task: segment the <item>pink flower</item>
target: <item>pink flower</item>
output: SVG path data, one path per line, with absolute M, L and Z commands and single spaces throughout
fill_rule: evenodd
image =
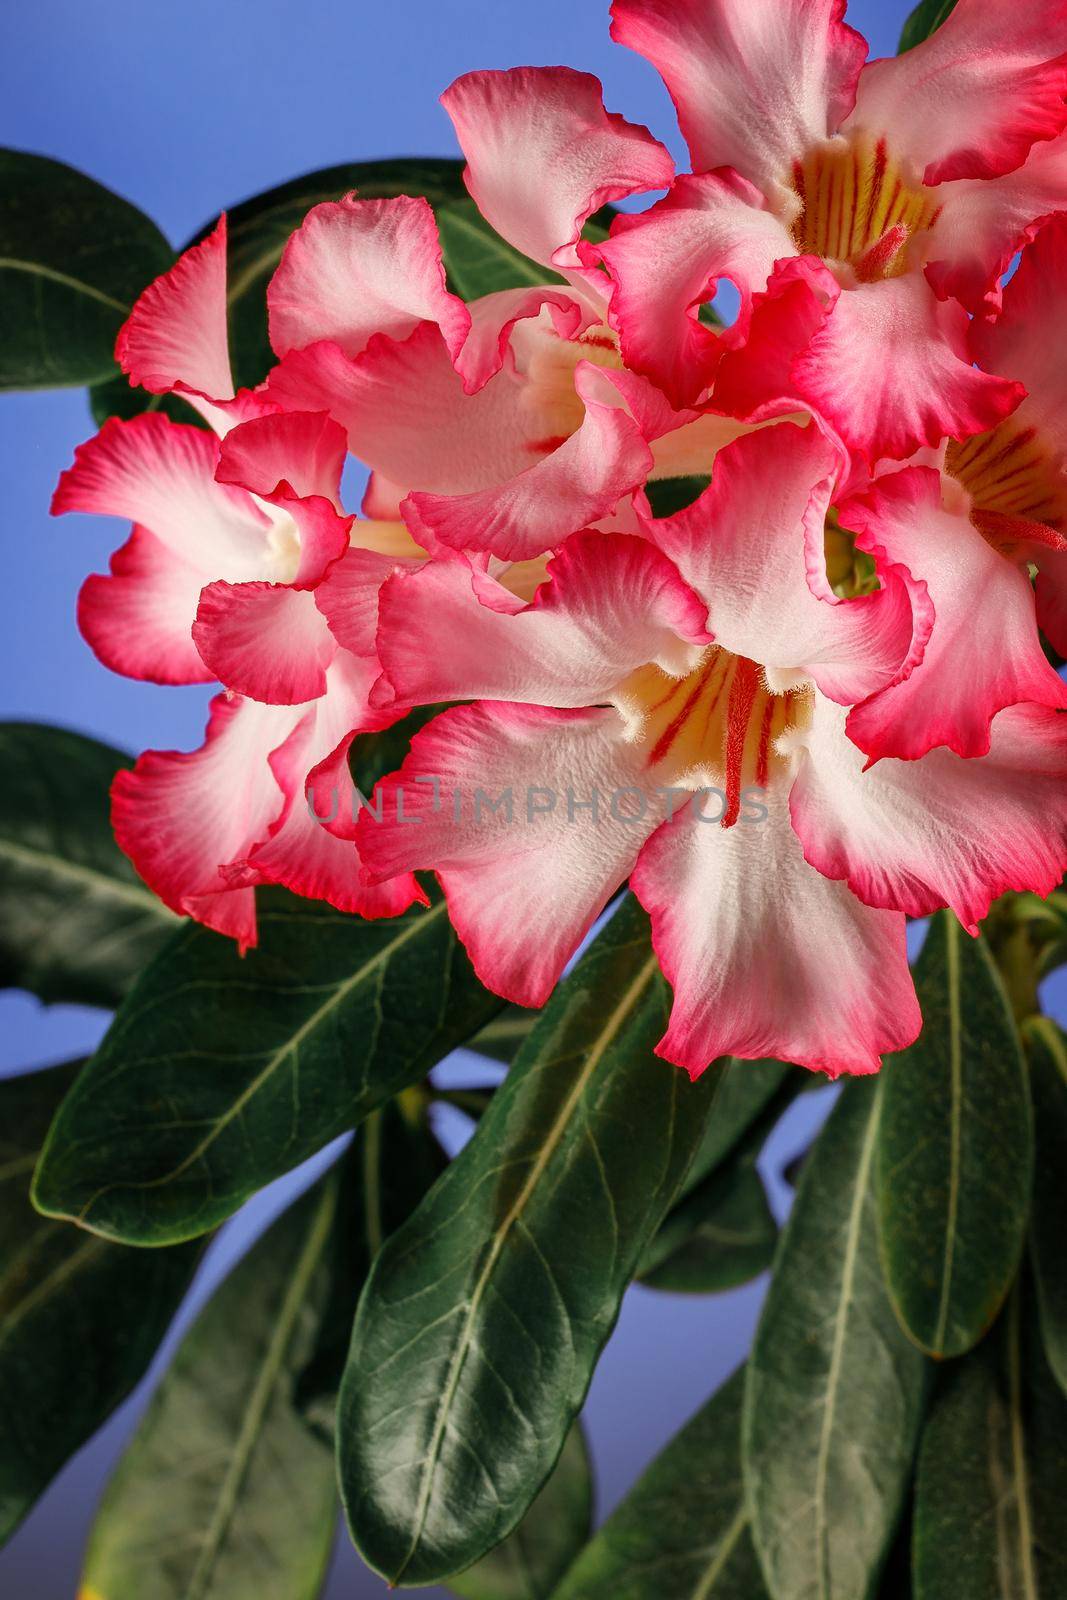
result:
M 133 520 L 132 537 L 113 557 L 111 575 L 89 577 L 79 600 L 79 620 L 85 637 L 106 665 L 130 676 L 171 684 L 221 680 L 228 692 L 214 700 L 204 745 L 193 753 L 149 751 L 114 783 L 113 818 L 117 838 L 147 882 L 169 906 L 237 939 L 243 948 L 255 942 L 254 884 L 273 882 L 367 916 L 394 915 L 422 895 L 410 874 L 375 890 L 362 885 L 352 839 L 352 788 L 346 757 L 356 731 L 387 726 L 394 714 L 370 708 L 368 695 L 378 673 L 373 647 L 378 585 L 406 559 L 422 558 L 401 524 L 359 522 L 341 509 L 339 492 L 346 447 L 342 430 L 321 412 L 285 414 L 260 394 L 234 394 L 227 349 L 225 307 L 225 221 L 141 297 L 119 338 L 118 351 L 127 369 L 155 392 L 180 392 L 223 437 L 152 414 L 106 424 L 60 479 L 52 510 L 102 512 Z M 316 603 L 316 591 L 327 573 L 344 573 L 350 615 L 363 608 L 363 649 L 341 648 Z M 335 790 L 345 797 L 334 832 L 318 824 L 309 813 L 304 791 L 317 808 Z
M 858 599 L 838 600 L 824 578 L 823 529 L 842 463 L 819 429 L 784 424 L 721 450 L 710 489 L 687 511 L 646 528 L 650 538 L 578 534 L 555 557 L 532 605 L 517 604 L 468 558 L 448 555 L 388 581 L 380 597 L 381 704 L 474 700 L 437 718 L 414 739 L 409 759 L 380 790 L 381 820 L 365 814 L 356 833 L 370 882 L 418 868 L 434 868 L 479 976 L 493 990 L 523 1004 L 542 1004 L 579 941 L 626 878 L 651 914 L 655 947 L 676 999 L 661 1053 L 696 1074 L 718 1055 L 778 1056 L 835 1073 L 876 1071 L 881 1054 L 910 1044 L 921 1024 L 905 957 L 904 918 L 950 904 L 972 931 L 995 895 L 1012 886 L 1051 890 L 1067 865 L 1067 723 L 1044 705 L 1017 705 L 994 715 L 986 755 L 974 761 L 940 749 L 911 762 L 888 758 L 869 768 L 846 730 L 850 706 L 875 707 L 919 674 L 934 618 L 925 587 L 873 544 L 882 587 Z M 444 647 L 425 651 L 430 632 Z
M 268 291 L 272 345 L 280 358 L 265 391 L 281 406 L 327 411 L 344 426 L 352 452 L 374 470 L 366 508 L 372 515 L 402 515 L 420 545 L 484 551 L 506 561 L 526 561 L 558 546 L 569 533 L 616 520 L 649 478 L 708 471 L 716 449 L 746 429 L 734 420 L 672 407 L 649 381 L 625 369 L 608 315 L 609 280 L 601 269 L 583 265 L 582 225 L 605 200 L 666 185 L 674 175 L 670 157 L 647 131 L 605 111 L 596 79 L 564 69 L 529 70 L 463 79 L 444 98 L 469 154 L 468 185 L 487 221 L 550 279 L 558 272 L 564 280 L 494 293 L 466 305 L 446 289 L 437 228 L 424 199 L 346 200 L 316 206 L 290 241 Z
M 932 37 L 901 57 L 865 63 L 866 42 L 844 22 L 842 0 L 613 0 L 613 36 L 646 56 L 662 73 L 677 108 L 695 171 L 678 179 L 665 199 L 643 216 L 618 218 L 608 243 L 583 255 L 603 261 L 615 283 L 610 312 L 628 366 L 651 377 L 678 407 L 706 398 L 728 348 L 712 401 L 741 416 L 789 397 L 816 408 L 869 463 L 993 428 L 1019 403 L 1021 388 L 972 369 L 965 311 L 996 303 L 1002 271 L 1041 218 L 1067 204 L 1067 6 L 1060 0 L 1033 10 L 1006 0 L 961 0 Z M 720 277 L 732 278 L 742 295 L 742 317 L 726 339 L 717 341 L 693 317 Z

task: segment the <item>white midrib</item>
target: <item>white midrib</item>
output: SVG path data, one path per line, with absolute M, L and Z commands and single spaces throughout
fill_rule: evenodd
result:
M 283 1367 L 296 1320 L 303 1307 L 305 1294 L 316 1269 L 333 1219 L 336 1201 L 333 1191 L 328 1189 L 317 1209 L 315 1219 L 286 1292 L 261 1370 L 257 1376 L 200 1554 L 189 1580 L 184 1600 L 204 1600 L 222 1544 L 235 1514 L 238 1498 L 279 1374 Z
M 471 1341 L 473 1323 L 510 1230 L 520 1218 L 546 1167 L 562 1137 L 587 1084 L 639 995 L 658 969 L 658 961 L 654 953 L 644 964 L 608 1018 L 558 1114 L 522 1188 L 495 1232 L 482 1269 L 474 1284 L 464 1323 L 453 1354 L 425 1460 L 411 1541 L 392 1582 L 399 1583 L 417 1548 L 425 1525 L 437 1462 L 448 1417 Z
M 880 1116 L 880 1101 L 876 1095 L 869 1118 L 852 1194 L 842 1273 L 841 1292 L 834 1323 L 834 1334 L 817 1459 L 814 1496 L 817 1593 L 830 1600 L 828 1526 L 826 1516 L 826 1489 L 832 1432 L 834 1427 L 837 1391 L 840 1379 L 848 1317 L 858 1255 L 858 1247 L 871 1164 Z
M 117 1188 L 151 1189 L 165 1186 L 179 1177 L 208 1150 L 226 1128 L 239 1114 L 286 1058 L 299 1049 L 300 1044 L 347 995 L 389 959 L 433 918 L 444 913 L 446 904 L 441 900 L 428 911 L 414 919 L 409 927 L 365 965 L 360 967 L 336 989 L 333 993 L 268 1060 L 263 1068 L 199 1143 L 174 1169 L 160 1177 L 135 1183 L 107 1184 L 96 1191 L 72 1220 L 83 1223 L 102 1196 Z
M 946 920 L 946 954 L 949 1007 L 949 1056 L 951 1085 L 949 1185 L 945 1244 L 938 1316 L 933 1343 L 935 1352 L 942 1352 L 947 1329 L 950 1307 L 959 1201 L 962 1128 L 962 1065 L 959 981 L 959 952 L 957 923 Z

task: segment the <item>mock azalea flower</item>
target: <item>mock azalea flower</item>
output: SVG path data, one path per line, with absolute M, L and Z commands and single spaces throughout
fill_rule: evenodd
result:
M 868 763 L 846 731 L 848 707 L 890 694 L 920 666 L 932 620 L 926 590 L 878 551 L 880 589 L 851 600 L 833 595 L 822 568 L 824 524 L 840 463 L 818 429 L 783 425 L 720 451 L 709 490 L 687 510 L 655 524 L 656 539 L 578 534 L 556 556 L 531 605 L 515 602 L 475 563 L 456 555 L 392 577 L 380 594 L 381 703 L 474 701 L 441 714 L 416 737 L 404 766 L 382 786 L 356 832 L 371 881 L 420 867 L 437 870 L 456 927 L 486 985 L 523 1004 L 542 1004 L 581 938 L 626 879 L 651 914 L 655 947 L 676 998 L 661 1054 L 696 1074 L 718 1055 L 778 1056 L 835 1073 L 876 1071 L 881 1054 L 910 1044 L 921 1024 L 905 956 L 905 917 L 950 904 L 970 930 L 1006 887 L 1050 890 L 1067 866 L 1067 721 L 1045 706 L 1014 706 L 994 716 L 988 755 L 972 761 L 940 748 L 918 760 Z M 421 642 L 431 632 L 444 646 L 429 653 Z
M 583 261 L 602 260 L 615 283 L 610 312 L 628 366 L 651 377 L 678 407 L 706 399 L 728 346 L 736 347 L 714 390 L 715 405 L 743 416 L 786 395 L 819 410 L 869 463 L 992 429 L 1014 408 L 1022 390 L 970 364 L 967 314 L 997 300 L 1000 275 L 1041 218 L 1067 204 L 1067 6 L 1060 1 L 1032 9 L 1007 0 L 960 0 L 932 37 L 900 57 L 866 63 L 866 42 L 844 22 L 842 0 L 613 0 L 613 35 L 657 66 L 674 100 L 694 166 L 650 212 L 617 219 L 608 244 L 582 248 Z M 550 80 L 516 75 L 510 96 L 482 87 L 477 137 L 497 145 L 537 117 L 550 126 L 557 114 Z M 743 302 L 738 324 L 723 341 L 696 319 L 696 309 L 723 276 L 735 282 Z M 510 140 L 517 167 L 521 145 Z
M 645 130 L 605 111 L 596 79 L 562 70 L 480 74 L 455 86 L 444 99 L 470 156 L 467 183 L 484 216 L 503 237 L 545 270 L 545 284 L 493 293 L 467 305 L 447 290 L 434 214 L 424 199 L 346 200 L 316 206 L 288 244 L 268 291 L 271 341 L 280 361 L 266 385 L 271 400 L 296 409 L 326 410 L 345 427 L 352 452 L 374 470 L 365 509 L 373 516 L 402 515 L 420 545 L 485 551 L 508 562 L 536 558 L 579 529 L 611 522 L 648 479 L 708 471 L 717 448 L 746 430 L 727 418 L 672 407 L 647 379 L 624 369 L 617 332 L 608 324 L 609 279 L 600 268 L 583 266 L 580 232 L 588 217 L 607 200 L 668 185 L 674 174 L 670 156 Z
M 52 510 L 114 514 L 135 523 L 131 537 L 115 554 L 110 575 L 89 577 L 80 596 L 79 619 L 85 637 L 106 665 L 130 676 L 166 683 L 222 682 L 227 692 L 213 702 L 204 746 L 191 753 L 150 751 L 114 781 L 113 818 L 117 838 L 147 882 L 167 904 L 248 945 L 255 941 L 254 884 L 271 882 L 369 916 L 395 914 L 421 895 L 410 876 L 370 891 L 361 884 L 351 834 L 354 797 L 346 757 L 356 731 L 384 727 L 393 717 L 370 708 L 367 697 L 379 671 L 373 653 L 377 587 L 399 562 L 420 556 L 402 524 L 359 522 L 340 508 L 340 478 L 347 451 L 342 430 L 324 414 L 284 414 L 258 394 L 235 395 L 230 373 L 225 316 L 225 227 L 224 223 L 141 297 L 118 341 L 126 369 L 155 392 L 182 393 L 223 436 L 149 412 L 130 421 L 111 420 L 83 447 L 57 488 Z M 351 648 L 341 648 L 316 603 L 316 590 L 329 571 L 344 585 Z M 309 814 L 319 786 L 347 798 L 330 830 Z M 363 613 L 361 649 L 353 618 Z

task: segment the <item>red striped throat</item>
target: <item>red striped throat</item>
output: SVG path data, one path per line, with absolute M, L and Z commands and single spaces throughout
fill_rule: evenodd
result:
M 726 797 L 721 825 L 728 828 L 738 821 L 743 791 L 749 787 L 767 788 L 786 765 L 775 746 L 784 733 L 809 721 L 812 693 L 804 688 L 777 695 L 768 689 L 763 669 L 754 662 L 713 645 L 704 652 L 693 671 L 681 678 L 672 678 L 656 665 L 645 665 L 630 676 L 616 693 L 619 709 L 632 720 L 635 739 L 661 783 L 695 789 L 708 784 L 721 787 Z
M 907 269 L 908 240 L 934 225 L 940 209 L 933 191 L 906 175 L 900 164 L 892 160 L 884 141 L 859 132 L 846 136 L 839 136 L 811 150 L 804 160 L 794 163 L 793 186 L 802 206 L 792 230 L 798 252 L 848 264 L 861 282 L 900 275 Z

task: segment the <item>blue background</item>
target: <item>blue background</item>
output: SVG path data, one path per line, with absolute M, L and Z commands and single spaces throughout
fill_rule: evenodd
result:
M 73 163 L 142 207 L 177 246 L 225 206 L 316 167 L 395 155 L 456 154 L 451 128 L 436 98 L 455 76 L 474 67 L 567 63 L 601 77 L 609 107 L 650 126 L 686 165 L 668 97 L 652 69 L 608 39 L 606 0 L 542 0 L 522 5 L 494 0 L 409 0 L 389 6 L 353 0 L 185 0 L 180 4 L 126 0 L 41 0 L 15 8 L 9 0 L 0 73 L 0 141 Z M 192 748 L 200 741 L 207 690 L 167 690 L 118 678 L 97 663 L 76 632 L 73 605 L 83 576 L 100 569 L 125 532 L 102 518 L 49 519 L 47 507 L 57 476 L 92 427 L 82 391 L 0 396 L 0 481 L 3 485 L 3 622 L 0 628 L 0 715 L 64 724 L 128 748 Z M 633 1290 L 597 1374 L 586 1411 L 596 1461 L 599 1514 L 609 1510 L 660 1446 L 745 1355 L 764 1289 L 758 1283 L 728 1296 L 688 1300 Z M 0 1558 L 0 1592 L 22 1600 L 71 1600 L 92 1508 L 161 1364 L 148 1381 L 59 1478 Z M 56 1060 L 93 1046 L 108 1019 L 73 1007 L 42 1008 L 26 996 L 0 994 L 0 1073 Z M 309 1173 L 266 1191 L 216 1242 L 181 1320 L 183 1324 L 268 1217 Z M 826 1093 L 804 1098 L 772 1140 L 765 1167 L 776 1206 L 783 1214 L 790 1194 L 778 1175 L 828 1109 Z M 849 14 L 878 54 L 893 53 L 909 0 L 857 0 Z M 386 1594 L 341 1539 L 327 1593 L 333 1599 Z M 453 1142 L 463 1136 L 458 1121 L 443 1130 Z

